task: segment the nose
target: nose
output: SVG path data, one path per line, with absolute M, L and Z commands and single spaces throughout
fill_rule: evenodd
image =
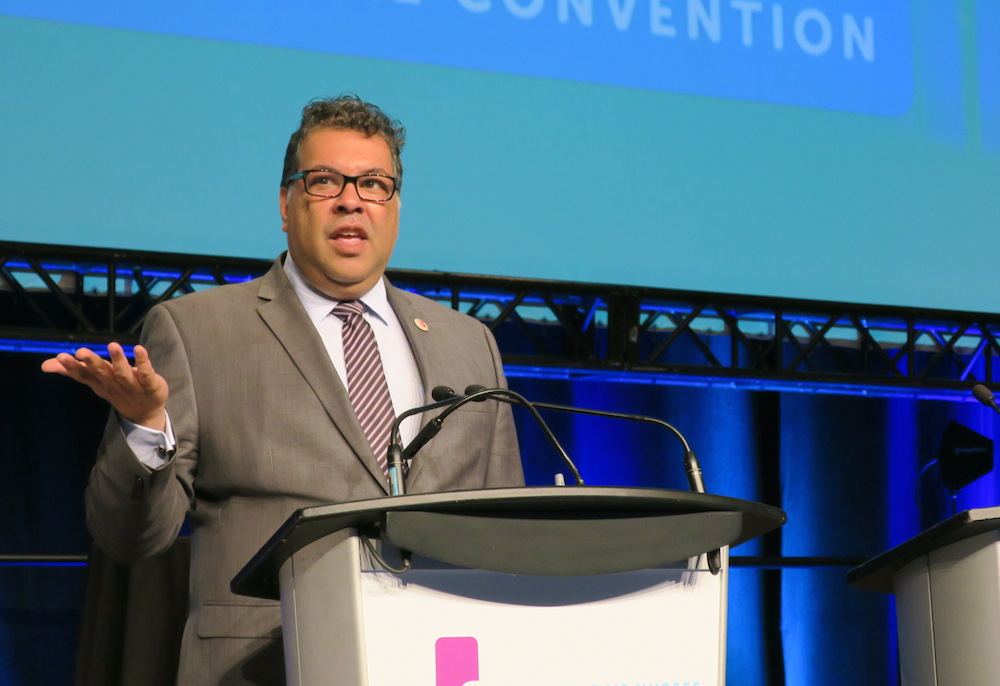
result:
M 346 182 L 341 194 L 334 199 L 336 211 L 349 213 L 362 211 L 366 203 L 360 197 L 358 192 L 356 180 L 350 180 Z

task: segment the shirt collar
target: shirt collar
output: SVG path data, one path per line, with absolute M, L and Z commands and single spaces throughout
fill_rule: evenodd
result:
M 298 270 L 290 254 L 286 254 L 283 266 L 284 271 L 296 294 L 311 321 L 315 325 L 331 313 L 334 306 L 340 301 L 322 294 L 308 283 Z M 379 278 L 373 288 L 359 298 L 369 311 L 383 323 L 388 321 L 387 314 L 390 310 L 384 280 Z

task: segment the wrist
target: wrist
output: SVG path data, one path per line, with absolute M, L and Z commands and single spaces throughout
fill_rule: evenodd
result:
M 156 431 L 165 432 L 167 424 L 165 408 L 162 407 L 149 414 L 136 416 L 119 413 L 123 418 L 134 424 Z

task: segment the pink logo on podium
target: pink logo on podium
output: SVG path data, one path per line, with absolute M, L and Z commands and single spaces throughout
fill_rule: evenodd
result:
M 436 667 L 436 686 L 463 686 L 468 683 L 478 681 L 479 673 L 478 642 L 472 637 L 442 637 L 437 640 L 435 645 Z

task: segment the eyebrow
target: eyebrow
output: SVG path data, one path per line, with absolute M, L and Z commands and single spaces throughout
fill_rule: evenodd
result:
M 377 174 L 379 175 L 392 176 L 391 172 L 387 171 L 380 167 L 371 167 L 357 174 L 357 176 L 361 176 Z M 335 172 L 337 173 L 347 175 L 343 172 L 330 166 L 322 166 L 312 167 L 311 170 L 318 170 Z M 353 176 L 352 174 L 347 176 Z

